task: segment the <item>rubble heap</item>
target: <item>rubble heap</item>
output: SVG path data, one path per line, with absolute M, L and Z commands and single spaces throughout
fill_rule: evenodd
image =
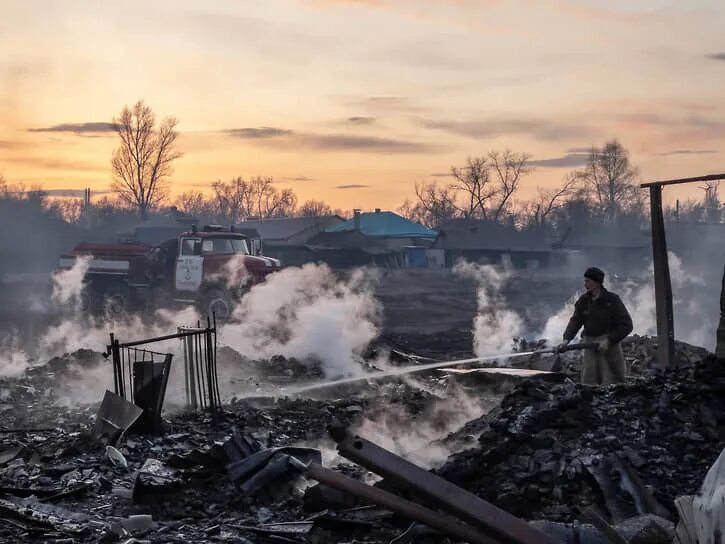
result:
M 693 365 L 685 365 L 665 373 L 636 378 L 630 382 L 605 388 L 587 387 L 568 381 L 557 383 L 533 378 L 518 384 L 496 409 L 479 419 L 470 422 L 455 436 L 478 435 L 477 446 L 452 456 L 439 470 L 439 474 L 516 515 L 529 519 L 574 520 L 581 509 L 591 505 L 599 506 L 615 520 L 636 514 L 637 505 L 619 489 L 606 483 L 620 481 L 617 471 L 635 472 L 646 488 L 640 490 L 646 495 L 650 485 L 654 492 L 653 499 L 666 507 L 663 513 L 675 519 L 673 501 L 677 496 L 696 493 L 708 469 L 725 445 L 725 368 L 711 356 Z

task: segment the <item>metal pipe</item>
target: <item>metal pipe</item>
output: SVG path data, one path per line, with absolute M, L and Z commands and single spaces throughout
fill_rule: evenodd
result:
M 440 531 L 472 544 L 500 544 L 495 540 L 490 538 L 473 527 L 447 515 L 442 514 L 376 487 L 369 486 L 363 483 L 326 468 L 316 463 L 306 464 L 294 457 L 290 457 L 290 464 L 308 477 L 381 506 L 412 520 L 417 521 Z

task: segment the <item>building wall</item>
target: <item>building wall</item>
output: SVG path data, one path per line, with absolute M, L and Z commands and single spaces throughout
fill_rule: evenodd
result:
M 550 252 L 518 251 L 486 250 L 481 249 L 469 250 L 453 250 L 449 249 L 445 251 L 445 261 L 447 267 L 452 267 L 460 260 L 482 264 L 500 264 L 507 263 L 512 265 L 517 268 L 526 268 L 534 266 L 549 266 L 551 256 Z

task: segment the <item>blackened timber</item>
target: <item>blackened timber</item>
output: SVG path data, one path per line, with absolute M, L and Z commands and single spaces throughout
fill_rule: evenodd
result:
M 662 202 L 662 187 L 658 185 L 649 186 L 650 194 L 653 258 L 658 346 L 657 351 L 658 365 L 661 370 L 671 367 L 674 361 L 674 327 L 672 289 L 668 259 L 666 238 Z
M 717 331 L 717 337 L 716 354 L 718 359 L 725 360 L 725 268 L 724 266 L 720 299 L 720 319 Z
M 554 544 L 555 541 L 526 522 L 516 517 L 445 479 L 422 468 L 359 436 L 350 435 L 345 428 L 336 423 L 330 427 L 330 434 L 338 444 L 338 451 L 345 457 L 382 476 L 395 486 L 404 489 L 429 501 L 466 522 L 480 529 L 503 544 Z
M 472 544 L 498 544 L 497 540 L 490 538 L 477 529 L 450 516 L 440 513 L 376 487 L 370 486 L 321 466 L 316 463 L 305 464 L 294 458 L 290 458 L 290 463 L 308 477 L 335 488 L 367 500 L 375 504 L 399 514 L 409 519 L 423 523 L 428 526 Z M 542 544 L 549 541 L 541 539 Z
M 725 179 L 725 173 L 721 174 L 715 174 L 700 176 L 685 178 L 666 180 L 645 183 L 640 185 L 641 188 L 650 188 L 656 186 L 662 187 L 663 186 L 699 182 L 719 181 Z

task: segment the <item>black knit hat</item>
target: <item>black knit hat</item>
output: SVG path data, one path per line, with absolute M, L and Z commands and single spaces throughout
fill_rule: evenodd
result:
M 590 267 L 584 272 L 584 277 L 596 282 L 603 285 L 605 274 L 601 269 L 594 267 Z

